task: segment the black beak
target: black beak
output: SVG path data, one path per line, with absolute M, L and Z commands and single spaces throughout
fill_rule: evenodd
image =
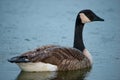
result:
M 105 20 L 97 16 L 96 15 L 93 21 L 103 21 Z

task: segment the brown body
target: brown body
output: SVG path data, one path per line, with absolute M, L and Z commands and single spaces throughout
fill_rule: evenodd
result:
M 37 49 L 33 51 L 27 52 L 21 55 L 20 57 L 24 57 L 30 61 L 31 62 L 35 63 L 39 62 L 48 63 L 54 65 L 56 65 L 60 71 L 63 70 L 61 71 L 70 70 L 75 70 L 84 68 L 89 67 L 90 67 L 90 62 L 88 58 L 84 55 L 83 56 L 82 52 L 74 48 L 69 48 L 57 46 L 51 45 L 49 46 L 45 46 L 38 48 Z

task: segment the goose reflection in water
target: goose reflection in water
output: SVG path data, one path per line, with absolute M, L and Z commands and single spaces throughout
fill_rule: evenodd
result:
M 17 78 L 16 80 L 85 80 L 85 79 L 89 74 L 91 70 L 91 68 L 87 68 L 87 69 L 78 70 L 72 71 L 66 71 L 52 72 L 20 72 L 20 73 Z

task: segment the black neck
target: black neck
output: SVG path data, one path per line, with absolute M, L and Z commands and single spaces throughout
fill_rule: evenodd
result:
M 74 42 L 74 46 L 72 47 L 79 49 L 81 51 L 83 51 L 85 48 L 83 41 L 83 39 L 82 34 L 84 25 L 81 21 L 79 15 L 78 15 L 76 20 L 75 29 Z

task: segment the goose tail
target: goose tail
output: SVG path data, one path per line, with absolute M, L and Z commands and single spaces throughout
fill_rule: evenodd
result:
M 17 57 L 13 57 L 9 59 L 8 58 L 8 62 L 15 63 L 25 63 L 30 62 L 28 58 L 27 60 L 27 56 L 15 56 Z

